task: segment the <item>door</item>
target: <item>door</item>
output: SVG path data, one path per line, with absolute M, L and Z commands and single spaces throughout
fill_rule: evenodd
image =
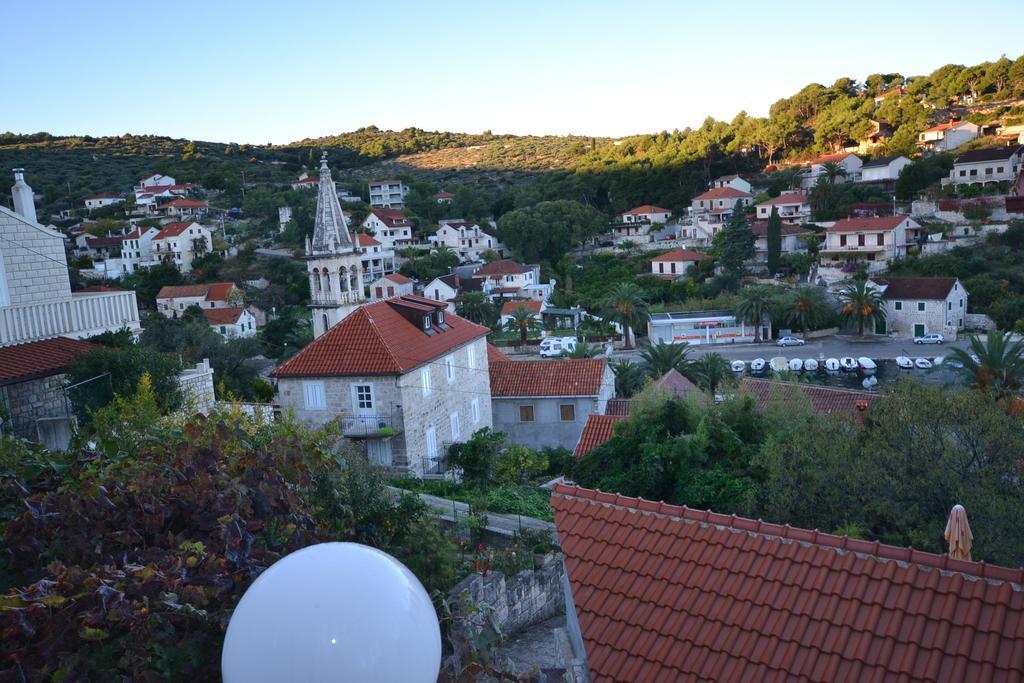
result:
M 876 320 L 875 325 L 875 334 L 880 335 L 886 335 L 886 321 L 882 320 Z
M 920 337 L 925 335 L 925 324 L 914 324 L 914 337 Z
M 390 440 L 384 439 L 371 439 L 366 440 L 367 446 L 367 454 L 369 462 L 374 465 L 389 467 L 392 465 L 392 457 Z

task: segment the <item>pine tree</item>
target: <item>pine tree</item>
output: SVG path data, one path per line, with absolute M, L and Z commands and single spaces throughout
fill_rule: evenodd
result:
M 773 207 L 767 226 L 767 267 L 770 276 L 774 276 L 779 271 L 781 263 L 781 219 L 777 211 L 777 207 Z

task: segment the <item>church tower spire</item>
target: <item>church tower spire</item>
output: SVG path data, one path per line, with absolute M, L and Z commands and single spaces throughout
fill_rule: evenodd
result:
M 354 242 L 338 198 L 336 188 L 327 163 L 327 155 L 325 151 L 321 159 L 319 186 L 313 238 L 306 238 L 306 257 L 310 288 L 310 305 L 314 337 L 319 337 L 335 324 L 343 319 L 365 301 L 361 252 Z

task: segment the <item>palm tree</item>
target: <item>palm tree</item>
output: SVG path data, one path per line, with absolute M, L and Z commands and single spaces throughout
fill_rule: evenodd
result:
M 604 304 L 605 315 L 609 320 L 621 324 L 625 333 L 626 348 L 634 348 L 635 344 L 634 329 L 646 323 L 649 317 L 642 289 L 636 284 L 627 282 L 618 284 L 607 297 Z
M 691 378 L 704 391 L 714 394 L 720 386 L 734 379 L 729 361 L 715 351 L 704 355 L 692 363 L 691 370 Z
M 599 345 L 591 345 L 584 342 L 580 342 L 574 346 L 572 351 L 563 352 L 561 356 L 576 359 L 587 359 L 597 357 L 601 352 Z
M 987 335 L 985 344 L 976 336 L 969 336 L 970 350 L 953 349 L 949 356 L 963 364 L 962 372 L 970 377 L 973 388 L 994 390 L 1000 399 L 1017 392 L 1024 384 L 1024 340 L 1013 342 L 1009 332 L 1004 333 L 993 331 Z
M 651 344 L 641 352 L 645 370 L 654 378 L 659 378 L 673 368 L 683 374 L 687 373 L 691 361 L 688 357 L 688 344 L 671 344 L 658 340 L 655 344 Z
M 480 291 L 463 292 L 462 300 L 458 305 L 458 313 L 460 316 L 478 324 L 482 324 L 484 319 L 484 310 L 487 303 L 486 295 Z
M 774 288 L 768 286 L 761 285 L 747 287 L 740 290 L 738 302 L 735 309 L 736 315 L 742 322 L 749 323 L 755 327 L 755 342 L 761 341 L 761 327 L 764 319 L 768 314 L 774 300 Z
M 856 280 L 853 284 L 848 286 L 839 292 L 839 299 L 842 306 L 840 313 L 841 318 L 845 321 L 856 320 L 858 325 L 858 335 L 863 336 L 865 323 L 869 322 L 876 323 L 885 321 L 886 315 L 882 293 L 879 289 L 869 284 L 867 280 Z
M 628 398 L 634 395 L 643 387 L 646 377 L 642 367 L 638 364 L 634 363 L 627 359 L 619 361 L 613 361 L 610 366 L 615 376 L 615 386 L 616 396 L 623 398 Z
M 789 324 L 799 327 L 805 337 L 808 329 L 819 324 L 825 314 L 827 305 L 819 288 L 805 286 L 795 290 L 787 302 L 786 307 L 786 319 Z
M 833 161 L 829 161 L 821 165 L 822 171 L 821 176 L 826 180 L 829 185 L 835 185 L 837 179 L 847 176 L 847 171 L 837 162 Z
M 522 304 L 520 304 L 509 314 L 509 318 L 505 324 L 505 328 L 510 331 L 519 333 L 521 345 L 525 345 L 529 332 L 539 329 L 540 325 L 536 315 Z

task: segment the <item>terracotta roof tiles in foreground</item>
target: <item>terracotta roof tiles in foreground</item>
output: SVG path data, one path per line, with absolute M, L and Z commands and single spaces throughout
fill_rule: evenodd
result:
M 363 375 L 402 374 L 433 360 L 467 343 L 485 336 L 491 330 L 449 313 L 444 314 L 446 330 L 431 324 L 431 335 L 424 332 L 421 325 L 412 321 L 420 319 L 422 315 L 445 309 L 445 303 L 410 295 L 405 295 L 361 306 L 272 372 L 277 378 Z
M 492 397 L 499 398 L 548 396 L 597 396 L 600 392 L 602 382 L 607 365 L 605 359 L 562 359 L 558 360 L 529 360 L 490 363 L 490 380 Z
M 78 357 L 101 347 L 95 344 L 80 340 L 61 337 L 54 338 L 4 347 L 0 347 L 0 386 L 4 386 L 61 373 Z
M 1024 572 L 871 542 L 558 484 L 550 500 L 593 681 L 752 681 L 775 680 L 824 681 L 966 681 L 1021 680 L 1024 673 Z
M 816 414 L 855 415 L 862 413 L 873 403 L 880 398 L 880 394 L 858 390 L 823 386 L 749 377 L 744 377 L 740 383 L 739 393 L 753 398 L 759 410 L 764 410 L 774 403 L 785 406 L 791 406 L 794 400 L 798 400 L 802 397 L 810 403 L 811 410 Z

